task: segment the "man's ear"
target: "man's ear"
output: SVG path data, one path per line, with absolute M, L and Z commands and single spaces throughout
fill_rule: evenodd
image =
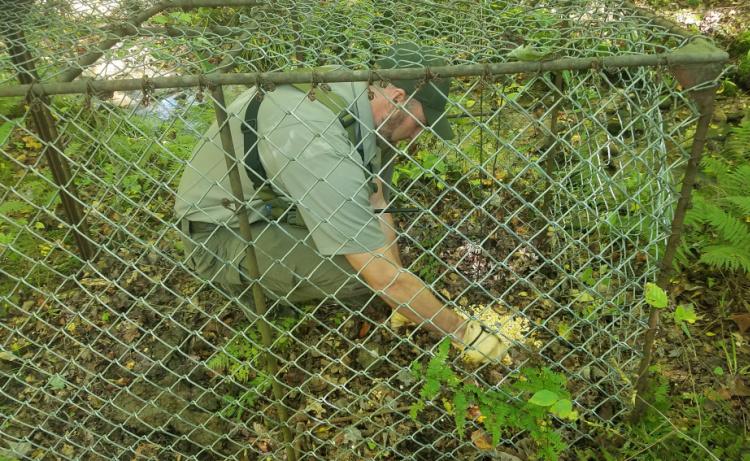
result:
M 392 100 L 397 103 L 400 104 L 404 103 L 406 100 L 406 91 L 401 88 L 395 86 L 391 86 L 389 89 L 391 90 L 391 95 L 390 95 Z

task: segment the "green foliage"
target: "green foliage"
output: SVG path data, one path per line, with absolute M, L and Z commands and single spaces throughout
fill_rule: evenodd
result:
M 420 398 L 411 408 L 411 417 L 416 420 L 428 401 L 434 400 L 442 393 L 452 404 L 449 408 L 453 414 L 458 434 L 465 437 L 466 413 L 470 406 L 478 407 L 483 418 L 482 425 L 491 436 L 493 445 L 499 444 L 502 434 L 526 431 L 537 444 L 539 459 L 557 460 L 561 452 L 567 448 L 558 433 L 553 430 L 552 417 L 574 421 L 579 417 L 573 409 L 570 395 L 565 388 L 566 382 L 565 377 L 548 369 L 524 368 L 515 376 L 513 381 L 502 388 L 489 390 L 461 381 L 449 365 L 450 340 L 446 339 L 439 344 L 437 354 L 430 360 L 425 368 L 417 362 L 412 363 L 412 371 L 417 378 L 424 380 L 419 394 Z
M 750 87 L 750 50 L 745 55 L 740 57 L 737 67 L 737 80 L 746 87 Z
M 609 444 L 605 442 L 595 449 L 576 450 L 577 459 L 586 461 L 634 459 L 641 461 L 660 461 L 677 459 L 696 460 L 712 459 L 729 460 L 745 460 L 746 453 L 750 452 L 750 441 L 740 435 L 744 430 L 740 427 L 734 427 L 723 418 L 730 411 L 728 402 L 718 400 L 710 401 L 706 392 L 700 394 L 691 392 L 671 393 L 668 380 L 662 374 L 659 366 L 653 366 L 650 371 L 653 377 L 645 397 L 650 404 L 641 420 L 633 425 L 624 424 L 608 430 L 618 432 L 614 437 L 616 448 L 608 448 Z M 708 412 L 704 409 L 710 406 L 718 406 L 717 411 Z M 606 440 L 609 436 L 603 433 L 602 437 Z M 709 456 L 708 451 L 714 456 Z
M 686 241 L 679 249 L 677 263 L 687 267 L 691 262 L 693 253 L 698 255 L 698 260 L 714 269 L 750 273 L 750 165 L 747 161 L 750 144 L 750 120 L 745 120 L 741 125 L 732 129 L 726 144 L 725 156 L 709 156 L 702 162 L 703 172 L 707 179 L 693 195 L 691 208 L 686 215 Z
M 226 375 L 241 385 L 243 390 L 240 395 L 225 395 L 223 399 L 225 406 L 221 412 L 225 416 L 240 419 L 247 410 L 253 407 L 257 399 L 270 389 L 271 383 L 271 378 L 259 370 L 262 368 L 261 351 L 257 345 L 261 343 L 260 335 L 256 330 L 254 325 L 250 325 L 233 337 L 222 349 L 218 351 L 207 361 L 206 366 L 218 373 Z M 281 331 L 274 345 L 278 351 L 288 347 L 289 338 L 286 333 L 297 323 L 295 318 L 282 318 L 274 322 L 275 326 Z
M 434 153 L 422 150 L 415 154 L 412 160 L 401 162 L 395 168 L 392 180 L 394 185 L 404 187 L 404 181 L 412 182 L 420 179 L 435 180 L 435 186 L 439 189 L 443 189 L 445 185 L 446 174 L 449 167 L 445 158 Z M 451 165 L 452 170 L 456 168 L 456 165 Z
M 645 288 L 645 297 L 646 301 L 651 307 L 659 309 L 666 308 L 668 304 L 668 297 L 665 291 L 660 287 L 654 283 L 646 283 Z
M 691 336 L 690 332 L 688 328 L 687 324 L 693 324 L 701 317 L 697 315 L 692 304 L 679 304 L 675 309 L 673 315 L 673 319 L 676 325 L 684 332 L 686 336 Z

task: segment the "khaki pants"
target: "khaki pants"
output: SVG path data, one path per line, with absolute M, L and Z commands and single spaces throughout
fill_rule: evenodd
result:
M 321 256 L 317 251 L 307 229 L 277 222 L 251 224 L 254 247 L 259 267 L 260 281 L 265 293 L 270 299 L 293 303 L 301 303 L 330 297 L 339 300 L 364 299 L 373 293 L 358 277 L 344 256 Z M 239 229 L 231 229 L 224 227 L 216 227 L 211 230 L 202 229 L 191 234 L 191 239 L 185 239 L 185 248 L 194 269 L 199 275 L 219 285 L 230 292 L 243 291 L 250 279 L 248 270 L 245 264 L 245 243 L 239 233 Z

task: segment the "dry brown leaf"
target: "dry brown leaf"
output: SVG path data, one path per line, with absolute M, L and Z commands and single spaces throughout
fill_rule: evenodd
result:
M 74 447 L 73 446 L 68 444 L 64 444 L 61 450 L 61 453 L 67 457 L 70 458 L 74 457 L 75 453 Z
M 467 418 L 471 420 L 478 421 L 476 422 L 483 423 L 486 418 L 481 412 L 478 406 L 474 405 L 471 405 L 467 410 Z
M 725 400 L 729 400 L 733 397 L 750 397 L 750 387 L 748 387 L 740 377 L 734 377 L 734 379 L 730 382 L 728 386 L 722 386 L 717 392 L 720 397 Z
M 734 381 L 730 387 L 732 390 L 734 396 L 743 397 L 750 397 L 750 387 L 748 387 L 740 377 L 735 377 Z
M 141 335 L 139 331 L 139 325 L 135 323 L 131 322 L 126 322 L 119 327 L 123 330 L 122 336 L 124 341 L 128 343 L 132 343 L 135 339 Z
M 267 453 L 271 451 L 271 446 L 270 441 L 266 440 L 260 440 L 256 443 L 257 449 L 263 453 Z
M 471 435 L 471 439 L 474 444 L 478 449 L 483 450 L 491 450 L 493 447 L 491 437 L 482 430 L 478 429 L 473 431 Z
M 135 451 L 135 455 L 132 461 L 139 460 L 156 459 L 157 453 L 158 455 L 159 446 L 151 443 L 143 443 L 138 446 Z
M 730 319 L 736 323 L 739 329 L 739 333 L 744 334 L 750 327 L 750 313 L 745 313 L 741 314 L 734 314 L 730 316 Z
M 363 322 L 360 327 L 358 333 L 358 338 L 363 338 L 367 335 L 371 328 L 371 324 L 368 322 Z

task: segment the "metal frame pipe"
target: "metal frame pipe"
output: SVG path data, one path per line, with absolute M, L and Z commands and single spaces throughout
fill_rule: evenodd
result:
M 30 112 L 33 120 L 34 130 L 44 143 L 42 154 L 46 160 L 55 183 L 58 188 L 65 216 L 72 229 L 74 237 L 82 259 L 89 260 L 94 257 L 95 251 L 90 238 L 84 211 L 71 177 L 70 168 L 64 155 L 60 137 L 57 131 L 55 121 L 49 109 L 50 101 L 45 95 L 34 94 L 30 93 L 28 99 Z M 39 79 L 34 63 L 34 58 L 29 51 L 21 25 L 12 21 L 8 21 L 0 27 L 1 35 L 7 40 L 9 54 L 17 73 L 17 78 L 23 84 L 30 85 Z M 19 4 L 12 7 L 19 9 L 29 5 Z
M 306 83 L 373 81 L 387 81 L 401 79 L 421 80 L 439 77 L 464 77 L 569 70 L 654 66 L 670 66 L 682 64 L 699 64 L 724 63 L 729 58 L 725 52 L 718 51 L 713 53 L 674 53 L 655 55 L 643 54 L 597 58 L 565 58 L 535 62 L 516 62 L 443 66 L 428 68 L 413 68 L 353 70 L 338 69 L 324 72 L 313 70 L 258 73 L 244 73 L 199 75 L 195 74 L 169 77 L 107 80 L 88 79 L 71 82 L 61 82 L 7 86 L 0 87 L 0 97 L 23 96 L 31 92 L 41 95 L 104 93 L 119 91 L 137 91 L 146 88 L 157 89 L 209 86 Z
M 265 317 L 267 309 L 264 293 L 259 282 L 260 274 L 255 251 L 252 243 L 253 239 L 245 198 L 243 194 L 239 170 L 240 161 L 236 155 L 227 115 L 223 87 L 217 86 L 212 88 L 211 92 L 222 145 L 225 152 L 225 159 L 232 191 L 235 199 L 234 210 L 238 217 L 241 237 L 246 243 L 243 265 L 247 268 L 255 310 L 254 314 L 240 299 L 239 304 L 250 321 L 257 321 L 263 347 L 263 355 L 267 373 L 272 378 L 272 389 L 274 396 L 278 419 L 286 446 L 287 460 L 296 461 L 297 457 L 293 444 L 293 437 L 288 425 L 288 415 L 283 402 L 284 395 L 282 385 L 278 379 L 278 363 L 271 350 L 273 339 L 271 328 Z
M 700 114 L 692 144 L 690 157 L 686 166 L 679 199 L 675 211 L 664 255 L 659 264 L 659 271 L 657 277 L 656 284 L 664 290 L 668 292 L 674 257 L 681 240 L 684 226 L 685 216 L 690 203 L 692 190 L 695 184 L 700 162 L 707 138 L 707 134 L 714 110 L 716 86 L 694 92 L 693 97 L 697 104 Z M 644 395 L 648 387 L 649 368 L 652 362 L 654 343 L 659 324 L 660 314 L 660 309 L 651 308 L 648 321 L 648 328 L 644 337 L 643 354 L 639 367 L 635 390 L 636 399 L 634 408 L 630 416 L 632 421 L 638 421 L 644 413 L 647 402 Z

